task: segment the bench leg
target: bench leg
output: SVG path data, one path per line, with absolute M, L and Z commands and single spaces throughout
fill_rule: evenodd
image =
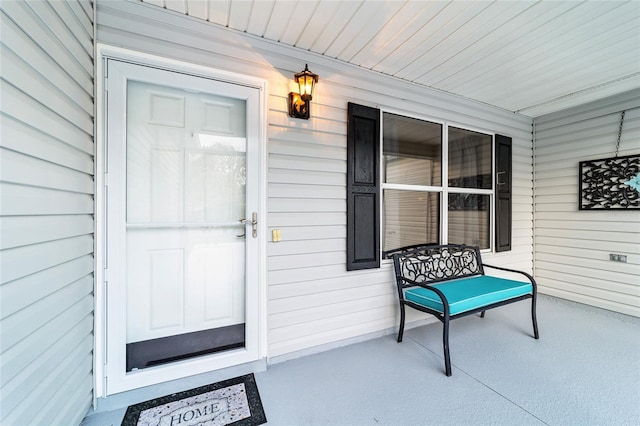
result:
M 402 342 L 404 329 L 405 321 L 405 307 L 403 303 L 400 303 L 400 322 L 398 335 L 397 340 L 398 343 Z
M 533 325 L 534 337 L 535 339 L 539 339 L 539 335 L 537 322 L 536 313 L 536 300 L 535 293 L 532 299 L 532 321 Z
M 445 317 L 443 324 L 443 344 L 445 363 L 445 372 L 446 376 L 452 376 L 451 365 L 449 350 L 449 318 Z
M 481 313 L 480 317 L 483 318 L 485 317 L 485 312 L 487 312 L 483 310 Z

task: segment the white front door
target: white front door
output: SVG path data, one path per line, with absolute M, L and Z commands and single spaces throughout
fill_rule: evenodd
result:
M 259 209 L 259 89 L 120 61 L 107 60 L 107 162 L 106 166 L 107 256 L 106 266 L 107 298 L 107 388 L 108 394 L 258 359 L 258 276 L 256 267 L 260 235 L 258 231 Z

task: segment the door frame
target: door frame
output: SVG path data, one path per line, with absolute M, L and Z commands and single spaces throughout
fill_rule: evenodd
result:
M 266 174 L 267 153 L 266 149 L 267 121 L 267 81 L 258 78 L 131 50 L 98 43 L 96 49 L 95 115 L 96 119 L 94 163 L 95 181 L 95 267 L 94 290 L 95 299 L 94 324 L 94 398 L 105 397 L 119 392 L 233 366 L 266 358 L 267 339 L 266 314 L 266 215 Z M 156 368 L 151 374 L 137 373 L 134 386 L 110 383 L 107 389 L 107 326 L 107 287 L 108 277 L 105 271 L 107 266 L 106 250 L 107 202 L 106 185 L 107 158 L 106 85 L 106 66 L 109 59 L 117 60 L 216 80 L 258 89 L 259 99 L 258 157 L 259 161 L 258 180 L 258 257 L 257 272 L 258 299 L 257 303 L 258 341 L 255 353 L 240 360 L 236 357 L 214 355 L 215 363 L 210 355 L 159 367 L 162 379 L 158 381 Z

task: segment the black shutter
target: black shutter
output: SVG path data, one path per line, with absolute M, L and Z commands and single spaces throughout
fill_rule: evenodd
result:
M 379 206 L 380 190 L 379 155 L 380 133 L 380 110 L 369 107 L 348 103 L 347 153 L 347 270 L 378 268 L 380 264 Z
M 512 212 L 512 139 L 508 137 L 500 135 L 495 135 L 496 193 L 496 199 L 495 248 L 496 252 L 508 251 L 511 250 Z

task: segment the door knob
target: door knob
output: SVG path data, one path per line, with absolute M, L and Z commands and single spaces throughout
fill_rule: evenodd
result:
M 252 234 L 253 238 L 257 238 L 257 222 L 258 224 L 257 217 L 257 213 L 253 211 L 252 216 L 252 220 L 250 221 L 244 218 L 239 220 L 240 223 L 247 224 L 251 224 L 252 226 Z

